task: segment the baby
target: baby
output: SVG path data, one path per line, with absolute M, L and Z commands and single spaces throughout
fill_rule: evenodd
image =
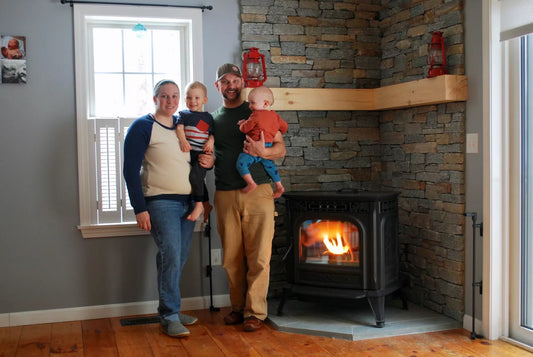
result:
M 194 209 L 187 218 L 194 222 L 205 210 L 204 217 L 205 222 L 211 208 L 209 202 L 207 188 L 205 184 L 205 178 L 207 170 L 200 165 L 198 161 L 198 156 L 203 153 L 212 153 L 214 144 L 213 128 L 214 122 L 213 118 L 210 113 L 203 111 L 203 106 L 208 102 L 207 89 L 205 85 L 197 80 L 187 85 L 185 92 L 186 94 L 185 99 L 188 110 L 180 111 L 176 131 L 182 152 L 190 152 L 191 158 L 191 170 L 189 179 L 192 187 L 195 204 Z
M 267 87 L 262 86 L 253 89 L 248 95 L 249 107 L 253 111 L 249 118 L 241 120 L 238 123 L 241 132 L 246 134 L 255 141 L 260 140 L 260 133 L 264 132 L 265 147 L 271 147 L 274 138 L 279 130 L 283 135 L 288 129 L 288 125 L 276 112 L 269 109 L 274 102 L 273 92 Z M 243 190 L 244 194 L 253 191 L 257 186 L 250 173 L 249 168 L 253 163 L 261 162 L 269 175 L 273 179 L 276 189 L 273 196 L 275 198 L 279 198 L 285 190 L 281 182 L 279 174 L 273 161 L 250 155 L 243 152 L 239 156 L 237 162 L 237 169 L 247 185 Z
M 6 58 L 9 59 L 21 59 L 23 56 L 21 51 L 19 47 L 19 42 L 17 39 L 13 38 L 8 41 L 8 44 L 7 49 L 5 46 L 1 48 L 2 55 Z

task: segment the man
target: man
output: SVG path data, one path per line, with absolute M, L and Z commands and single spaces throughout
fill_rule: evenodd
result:
M 263 134 L 260 140 L 254 141 L 244 135 L 237 124 L 239 120 L 248 118 L 251 113 L 248 103 L 240 96 L 244 85 L 240 69 L 235 65 L 227 63 L 218 68 L 215 85 L 223 100 L 223 106 L 213 113 L 215 142 L 215 183 L 216 189 L 214 201 L 216 210 L 217 223 L 224 253 L 223 266 L 228 274 L 232 312 L 223 318 L 228 325 L 243 323 L 243 331 L 255 331 L 261 328 L 263 322 L 267 315 L 267 300 L 272 242 L 275 227 L 274 220 L 275 214 L 273 192 L 270 182 L 270 178 L 260 163 L 251 166 L 250 171 L 258 186 L 253 192 L 245 193 L 241 190 L 247 185 L 235 167 L 239 154 L 243 151 L 251 155 L 273 160 L 283 157 L 287 151 L 280 132 L 276 134 L 272 147 L 265 148 Z

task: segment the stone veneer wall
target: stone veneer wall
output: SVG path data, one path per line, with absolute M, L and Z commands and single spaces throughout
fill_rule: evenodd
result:
M 330 190 L 346 189 L 399 191 L 402 272 L 409 278 L 409 287 L 405 290 L 411 301 L 461 321 L 464 310 L 464 173 L 465 103 L 453 103 L 382 112 L 308 111 L 285 111 L 280 114 L 289 124 L 289 132 L 284 136 L 287 147 L 287 156 L 277 162 L 286 190 Z M 427 70 L 426 58 L 432 30 L 444 31 L 449 74 L 464 74 L 464 54 L 462 1 L 429 0 L 425 1 L 350 0 L 340 1 L 312 0 L 241 0 L 242 48 L 258 47 L 266 58 L 269 87 L 349 88 L 371 88 L 424 78 Z M 278 295 L 285 282 L 284 265 L 281 258 L 287 250 L 283 198 L 276 203 L 279 214 L 273 248 L 270 296 Z

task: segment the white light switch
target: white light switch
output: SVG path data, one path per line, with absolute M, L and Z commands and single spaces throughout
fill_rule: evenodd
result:
M 478 153 L 478 133 L 467 133 L 466 136 L 466 153 Z

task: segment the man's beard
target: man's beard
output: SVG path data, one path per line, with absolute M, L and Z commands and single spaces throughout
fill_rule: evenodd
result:
M 239 100 L 241 95 L 241 91 L 237 90 L 231 90 L 233 91 L 229 91 L 230 96 L 229 94 L 228 96 L 228 91 L 224 92 L 223 95 L 223 96 L 227 102 L 235 102 Z M 232 97 L 233 96 L 235 97 Z

